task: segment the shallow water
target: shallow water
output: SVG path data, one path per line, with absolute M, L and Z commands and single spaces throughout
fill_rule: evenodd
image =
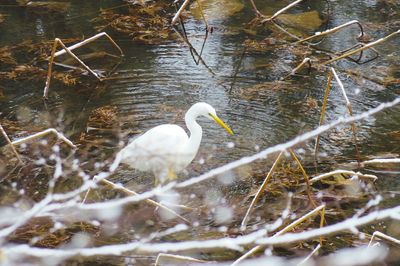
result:
M 216 107 L 219 114 L 234 129 L 236 136 L 230 137 L 214 125 L 201 120 L 205 135 L 200 153 L 204 153 L 216 145 L 215 156 L 219 160 L 210 164 L 218 164 L 232 160 L 289 139 L 316 126 L 318 122 L 319 110 L 307 105 L 307 99 L 321 102 L 327 74 L 313 72 L 312 77 L 295 77 L 290 88 L 266 89 L 247 93 L 250 87 L 263 82 L 276 80 L 287 74 L 301 61 L 302 57 L 280 50 L 270 53 L 246 53 L 236 80 L 232 78 L 243 48 L 243 42 L 247 36 L 240 30 L 251 15 L 251 8 L 246 6 L 244 10 L 232 16 L 208 21 L 215 29 L 206 42 L 202 57 L 215 76 L 203 64 L 196 65 L 187 47 L 178 39 L 155 45 L 146 45 L 131 41 L 125 36 L 111 32 L 116 41 L 125 53 L 125 58 L 97 97 L 90 94 L 81 96 L 72 89 L 57 88 L 57 83 L 52 86 L 48 108 L 50 112 L 63 110 L 63 119 L 72 123 L 74 128 L 66 124 L 64 130 L 74 134 L 85 130 L 85 113 L 94 108 L 110 104 L 118 108 L 118 115 L 124 123 L 132 124 L 135 130 L 143 131 L 157 124 L 168 122 L 183 124 L 182 117 L 185 110 L 196 101 L 205 101 Z M 72 1 L 67 13 L 55 16 L 40 16 L 27 9 L 11 6 L 1 6 L 0 11 L 10 14 L 0 28 L 2 34 L 1 45 L 12 45 L 28 39 L 36 41 L 59 38 L 87 36 L 95 34 L 91 20 L 97 16 L 99 8 L 113 7 L 120 3 L 116 1 L 103 1 L 87 4 L 77 1 Z M 398 129 L 398 108 L 362 123 L 359 128 L 360 145 L 365 156 L 381 151 L 395 152 L 393 142 L 385 137 L 385 132 Z M 11 117 L 22 107 L 30 108 L 36 117 L 45 109 L 40 98 L 43 83 L 15 84 L 4 84 L 8 99 L 2 101 L 2 117 Z M 398 88 L 385 88 L 367 81 L 358 84 L 341 72 L 341 77 L 356 114 L 382 102 L 390 100 L 398 93 Z M 373 1 L 344 1 L 332 4 L 330 26 L 356 19 L 370 23 L 381 22 L 382 18 L 375 13 L 382 7 Z M 376 66 L 389 65 L 394 68 L 394 76 L 399 74 L 398 65 L 392 65 L 400 57 L 396 48 L 400 41 L 395 38 L 377 48 L 382 54 L 377 60 L 361 66 L 346 61 L 338 65 L 359 69 L 364 73 L 373 73 Z M 338 50 L 353 44 L 357 29 L 353 27 L 327 39 L 321 46 L 325 49 Z M 325 139 L 321 147 L 328 155 L 347 155 L 353 157 L 353 147 L 344 139 L 333 140 Z M 329 98 L 328 119 L 331 120 L 346 113 L 344 101 L 338 87 L 334 86 Z M 185 24 L 189 39 L 199 51 L 204 34 L 202 21 L 190 19 Z M 396 28 L 387 27 L 377 31 L 367 31 L 376 38 L 381 37 Z M 95 44 L 98 49 L 111 48 L 102 40 Z M 231 150 L 226 149 L 227 142 L 234 142 L 236 146 Z M 296 8 L 295 12 L 308 11 L 306 6 Z M 269 4 L 260 4 L 260 11 Z M 264 63 L 267 67 L 256 67 Z
M 269 28 L 254 36 L 249 35 L 242 30 L 253 15 L 250 6 L 246 4 L 243 10 L 231 16 L 215 19 L 209 18 L 209 24 L 215 29 L 209 34 L 202 56 L 206 65 L 194 61 L 187 45 L 178 38 L 151 45 L 132 41 L 129 36 L 115 32 L 109 28 L 105 29 L 121 47 L 125 56 L 109 79 L 101 84 L 90 77 L 86 80 L 87 88 L 64 87 L 54 82 L 51 87 L 49 98 L 45 105 L 41 97 L 45 80 L 38 82 L 12 81 L 0 84 L 6 97 L 1 99 L 0 117 L 15 120 L 26 121 L 24 132 L 15 132 L 11 138 L 26 134 L 32 126 L 45 129 L 50 126 L 59 126 L 64 133 L 75 141 L 87 128 L 87 122 L 90 112 L 99 107 L 110 105 L 116 107 L 116 113 L 121 126 L 122 140 L 127 143 L 128 138 L 161 123 L 176 123 L 182 125 L 184 112 L 195 102 L 204 101 L 213 105 L 222 119 L 228 123 L 235 132 L 235 136 L 231 137 L 216 125 L 210 123 L 205 119 L 199 119 L 204 131 L 203 141 L 196 161 L 188 168 L 189 175 L 194 175 L 276 144 L 287 141 L 301 133 L 317 127 L 319 119 L 319 109 L 314 102 L 321 106 L 327 74 L 313 70 L 310 76 L 295 76 L 278 88 L 253 89 L 255 85 L 275 81 L 289 73 L 305 57 L 286 49 L 281 49 L 277 46 L 267 52 L 246 52 L 236 77 L 233 77 L 243 50 L 243 42 L 247 39 L 259 39 L 276 36 Z M 92 20 L 98 16 L 100 8 L 108 8 L 120 5 L 121 1 L 72 1 L 65 13 L 54 15 L 37 14 L 29 9 L 0 3 L 0 12 L 8 15 L 0 27 L 0 46 L 17 44 L 25 40 L 42 41 L 56 38 L 87 37 L 97 34 Z M 343 59 L 337 65 L 337 70 L 347 92 L 355 115 L 392 99 L 400 92 L 399 84 L 385 87 L 367 79 L 356 79 L 344 73 L 343 69 L 350 69 L 361 72 L 368 77 L 391 77 L 400 78 L 399 51 L 400 39 L 396 37 L 376 47 L 381 56 L 370 63 L 359 65 Z M 380 16 L 381 9 L 389 13 L 390 8 L 376 1 L 336 1 L 331 4 L 329 28 L 356 19 L 366 25 L 366 32 L 375 39 L 382 37 L 398 29 L 400 15 Z M 400 150 L 400 141 L 398 133 L 400 122 L 400 107 L 395 107 L 357 124 L 360 151 L 363 158 L 383 153 L 399 154 Z M 323 136 L 321 144 L 322 160 L 334 165 L 356 161 L 350 130 L 347 126 L 345 130 L 335 130 Z M 356 43 L 357 28 L 353 27 L 326 39 L 318 48 L 339 51 Z M 345 102 L 338 86 L 334 84 L 330 93 L 327 118 L 329 122 L 347 113 Z M 185 22 L 189 39 L 199 53 L 205 32 L 203 22 L 189 16 Z M 395 170 L 385 172 L 386 179 L 377 183 L 381 190 L 398 190 L 400 186 Z M 262 12 L 273 12 L 286 5 L 288 1 L 256 1 Z M 322 12 L 327 9 L 326 4 L 300 5 L 291 12 L 299 13 L 311 10 Z M 116 150 L 115 135 L 109 136 L 106 131 L 98 130 L 93 134 L 99 138 L 111 138 L 108 150 Z M 311 163 L 314 141 L 302 145 L 306 165 Z M 91 49 L 113 51 L 111 46 L 102 38 Z M 122 181 L 131 178 L 130 170 L 124 169 L 115 178 Z

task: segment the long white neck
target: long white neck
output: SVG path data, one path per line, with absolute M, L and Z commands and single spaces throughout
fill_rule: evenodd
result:
M 190 135 L 188 143 L 187 142 L 186 152 L 193 155 L 193 157 L 196 155 L 200 145 L 202 137 L 202 129 L 200 125 L 196 122 L 196 117 L 197 119 L 198 115 L 194 110 L 190 109 L 189 109 L 185 116 L 185 122 L 187 127 L 190 132 Z

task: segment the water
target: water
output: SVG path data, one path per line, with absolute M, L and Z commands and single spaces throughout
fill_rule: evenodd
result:
M 94 138 L 111 138 L 110 143 L 119 135 L 125 143 L 131 137 L 161 123 L 175 123 L 184 126 L 183 117 L 186 110 L 195 102 L 204 101 L 214 106 L 220 116 L 236 133 L 232 138 L 220 128 L 204 119 L 199 120 L 204 129 L 204 137 L 198 156 L 188 170 L 188 176 L 195 175 L 266 148 L 289 140 L 301 133 L 317 127 L 320 112 L 315 103 L 321 106 L 327 76 L 327 72 L 312 71 L 310 76 L 295 76 L 275 89 L 270 85 L 254 90 L 255 85 L 269 84 L 288 74 L 305 56 L 290 49 L 276 45 L 266 52 L 249 51 L 245 53 L 236 78 L 233 78 L 243 50 L 243 44 L 246 39 L 274 38 L 278 36 L 270 29 L 259 30 L 255 36 L 249 35 L 242 30 L 253 16 L 251 8 L 246 2 L 244 9 L 234 15 L 215 19 L 209 18 L 209 23 L 214 29 L 207 39 L 202 56 L 206 65 L 194 61 L 187 45 L 178 38 L 164 41 L 158 44 L 145 44 L 134 41 L 129 36 L 115 32 L 109 28 L 105 29 L 121 47 L 125 56 L 109 79 L 101 84 L 89 76 L 83 85 L 67 87 L 55 82 L 51 85 L 49 99 L 45 104 L 41 98 L 45 81 L 0 81 L 5 97 L 0 103 L 1 118 L 12 120 L 20 119 L 21 132 L 11 132 L 11 138 L 26 134 L 32 127 L 38 130 L 53 126 L 58 127 L 74 141 L 79 141 L 79 136 L 87 130 L 87 121 L 91 110 L 110 105 L 115 107 L 122 134 L 108 135 L 107 131 L 95 131 Z M 121 1 L 72 1 L 65 13 L 54 15 L 35 14 L 32 10 L 15 6 L 8 1 L 0 6 L 0 13 L 7 14 L 6 21 L 0 24 L 0 46 L 17 44 L 26 40 L 37 42 L 56 38 L 87 37 L 96 34 L 94 18 L 99 15 L 99 10 L 121 5 Z M 344 60 L 338 63 L 337 70 L 353 106 L 354 113 L 358 114 L 397 96 L 400 88 L 398 84 L 386 87 L 366 79 L 357 79 L 346 74 L 345 70 L 351 69 L 367 77 L 392 76 L 400 79 L 399 58 L 400 39 L 396 37 L 376 47 L 381 57 L 369 63 L 360 65 Z M 360 151 L 363 158 L 383 153 L 399 154 L 400 150 L 399 128 L 400 107 L 395 107 L 357 124 Z M 376 39 L 398 29 L 399 14 L 384 17 L 378 14 L 382 8 L 390 9 L 378 1 L 336 1 L 331 4 L 329 28 L 356 19 L 366 26 L 367 33 Z M 344 130 L 334 130 L 322 136 L 321 151 L 327 155 L 320 159 L 333 165 L 355 161 L 355 153 L 350 131 L 348 127 Z M 357 26 L 327 38 L 318 48 L 339 51 L 356 43 Z M 331 121 L 347 113 L 344 100 L 338 86 L 334 84 L 330 93 L 327 120 Z M 203 22 L 190 17 L 185 20 L 189 40 L 199 53 L 205 32 Z M 388 171 L 386 181 L 378 181 L 381 190 L 395 190 L 400 188 L 395 172 Z M 256 1 L 261 11 L 271 13 L 286 5 L 287 1 L 277 4 L 273 1 Z M 312 10 L 326 10 L 326 4 L 301 5 L 292 11 L 299 13 Z M 310 141 L 300 146 L 305 150 L 304 163 L 311 165 L 312 151 L 314 143 Z M 113 51 L 108 42 L 101 38 L 91 49 Z M 116 176 L 117 180 L 129 180 L 132 171 L 124 169 Z M 106 147 L 110 154 L 117 149 L 115 143 Z M 235 147 L 228 147 L 232 141 Z M 273 162 L 268 159 L 267 166 Z

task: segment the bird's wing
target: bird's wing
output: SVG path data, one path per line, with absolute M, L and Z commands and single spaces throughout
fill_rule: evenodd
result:
M 177 152 L 187 143 L 188 137 L 185 131 L 180 127 L 176 125 L 170 124 L 165 124 L 153 128 L 149 130 L 142 135 L 136 138 L 129 144 L 121 150 L 122 160 L 123 162 L 130 163 L 127 161 L 135 161 L 142 160 L 145 158 L 149 159 L 154 156 L 168 156 Z

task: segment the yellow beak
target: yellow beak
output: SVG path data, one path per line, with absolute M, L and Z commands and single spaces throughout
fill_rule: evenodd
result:
M 209 115 L 214 119 L 217 124 L 218 124 L 222 127 L 228 132 L 232 135 L 234 135 L 234 134 L 230 127 L 225 124 L 220 118 L 211 114 Z

